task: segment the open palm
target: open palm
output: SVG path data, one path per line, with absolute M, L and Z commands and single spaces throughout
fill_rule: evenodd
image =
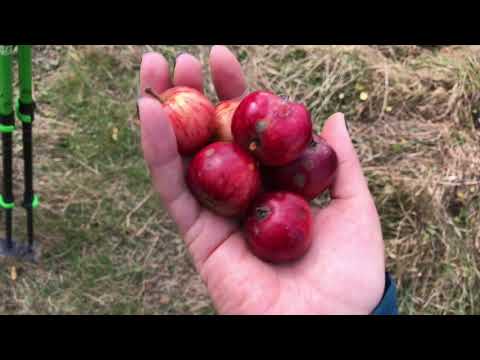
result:
M 326 121 L 322 135 L 336 150 L 339 161 L 338 175 L 331 189 L 332 202 L 324 209 L 315 209 L 314 236 L 312 247 L 306 256 L 296 263 L 278 266 L 262 262 L 251 253 L 239 227 L 235 221 L 220 217 L 201 207 L 189 191 L 184 180 L 185 167 L 183 159 L 179 156 L 174 132 L 159 103 L 145 95 L 145 88 L 153 88 L 158 94 L 172 86 L 189 86 L 203 91 L 202 67 L 198 60 L 186 53 L 177 58 L 173 79 L 171 79 L 167 61 L 158 53 L 149 53 L 144 56 L 141 68 L 139 110 L 142 132 L 142 145 L 145 159 L 150 171 L 155 188 L 178 227 L 194 260 L 195 265 L 207 287 L 218 312 L 222 314 L 370 314 L 378 304 L 383 294 L 385 282 L 384 247 L 378 215 L 354 148 L 351 142 L 342 113 L 336 114 Z M 242 96 L 246 90 L 246 84 L 240 65 L 231 52 L 223 46 L 214 46 L 210 56 L 211 75 L 219 98 L 223 100 Z

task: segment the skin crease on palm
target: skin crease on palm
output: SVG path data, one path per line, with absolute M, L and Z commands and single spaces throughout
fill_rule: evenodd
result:
M 342 114 L 335 114 L 328 119 L 321 134 L 335 150 L 339 159 L 339 167 L 337 176 L 331 188 L 332 201 L 325 209 L 313 209 L 315 215 L 312 247 L 305 257 L 294 263 L 286 265 L 272 265 L 261 261 L 251 253 L 237 223 L 215 215 L 200 206 L 189 191 L 184 180 L 185 160 L 178 155 L 175 135 L 159 103 L 145 94 L 145 89 L 151 87 L 159 94 L 171 86 L 189 86 L 203 91 L 202 64 L 191 55 L 182 54 L 177 59 L 172 80 L 167 61 L 159 53 L 148 53 L 143 56 L 140 74 L 140 84 L 141 94 L 138 102 L 142 136 L 142 146 L 145 160 L 150 172 L 155 189 L 159 194 L 170 215 L 175 221 L 219 314 L 370 314 L 380 302 L 384 292 L 385 280 L 384 246 L 378 214 L 355 150 L 350 139 Z M 213 82 L 220 100 L 225 100 L 240 97 L 245 94 L 247 87 L 241 67 L 235 57 L 225 46 L 214 46 L 211 51 L 209 63 Z

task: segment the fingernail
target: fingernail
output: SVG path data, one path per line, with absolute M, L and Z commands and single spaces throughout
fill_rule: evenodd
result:
M 343 119 L 345 126 L 346 129 L 349 135 L 350 135 L 350 131 L 348 122 L 344 114 L 340 112 L 337 112 L 329 117 L 326 121 L 327 123 L 330 119 L 337 118 L 337 117 Z M 336 121 L 338 121 L 337 119 Z

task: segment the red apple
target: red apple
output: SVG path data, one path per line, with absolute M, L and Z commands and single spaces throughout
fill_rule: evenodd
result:
M 265 194 L 258 198 L 255 202 L 245 223 L 245 229 L 247 237 L 247 241 L 253 253 L 259 258 L 265 261 L 275 263 L 281 263 L 294 261 L 299 259 L 307 253 L 312 243 L 312 214 L 308 203 L 301 197 L 295 194 L 286 192 L 274 192 Z
M 233 136 L 231 130 L 232 119 L 234 114 L 240 103 L 240 100 L 229 100 L 220 103 L 216 108 L 215 113 L 216 139 L 219 141 L 233 142 Z
M 261 189 L 261 176 L 255 160 L 250 154 L 234 143 L 222 142 L 217 142 L 209 145 L 195 156 L 189 166 L 187 177 L 187 182 L 191 191 L 202 205 L 219 215 L 226 216 L 240 216 L 245 213 Z
M 320 136 L 314 134 L 312 140 L 297 160 L 283 167 L 272 167 L 264 170 L 264 176 L 275 189 L 293 192 L 302 196 L 308 200 L 312 200 L 322 193 L 331 185 L 337 170 L 338 164 L 337 156 L 333 148 Z
M 309 112 L 305 106 L 301 104 L 290 102 L 269 92 L 257 91 L 244 98 L 235 112 L 232 122 L 232 132 L 235 142 L 247 150 L 251 151 L 265 166 L 281 166 L 290 163 L 300 155 L 310 141 L 312 134 L 312 124 Z
M 198 151 L 209 143 L 215 132 L 214 115 L 215 117 L 215 108 L 211 102 L 199 91 L 188 87 L 175 87 L 167 90 L 159 95 L 155 94 L 152 89 L 146 89 L 147 93 L 153 96 L 160 101 L 173 126 L 177 141 L 179 153 L 184 156 L 194 155 Z

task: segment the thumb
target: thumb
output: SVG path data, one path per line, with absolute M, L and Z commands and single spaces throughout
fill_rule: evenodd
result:
M 335 199 L 348 199 L 367 196 L 370 195 L 367 182 L 364 175 L 355 149 L 351 141 L 349 133 L 347 129 L 345 118 L 343 114 L 338 113 L 331 116 L 326 122 L 322 131 L 322 135 L 327 142 L 332 146 L 336 153 L 338 158 L 338 168 L 336 177 L 331 190 L 331 196 Z
M 151 175 L 154 187 L 160 196 L 167 208 L 170 214 L 177 224 L 181 233 L 185 234 L 198 218 L 200 209 L 196 201 L 191 194 L 185 182 L 182 160 L 177 149 L 177 143 L 174 131 L 166 114 L 156 100 L 145 97 L 138 101 L 141 123 L 141 134 L 143 154 Z

